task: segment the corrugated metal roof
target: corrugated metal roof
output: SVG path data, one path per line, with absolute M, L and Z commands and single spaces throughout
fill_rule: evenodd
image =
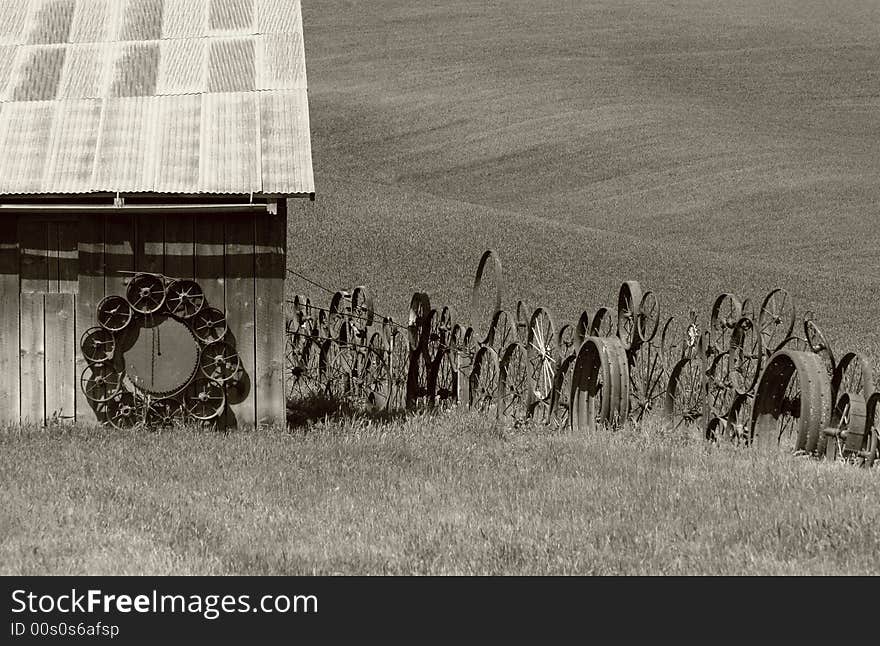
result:
M 0 194 L 53 194 L 99 192 L 305 194 L 314 193 L 300 0 L 0 0 Z

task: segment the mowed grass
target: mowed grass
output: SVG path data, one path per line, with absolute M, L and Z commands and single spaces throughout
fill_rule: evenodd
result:
M 291 268 L 336 289 L 364 284 L 373 289 L 381 312 L 404 317 L 413 290 L 422 289 L 466 321 L 469 290 L 480 253 L 497 248 L 506 267 L 505 308 L 520 300 L 550 308 L 560 321 L 575 321 L 582 310 L 614 304 L 620 282 L 633 278 L 658 294 L 665 311 L 682 319 L 695 307 L 706 324 L 713 297 L 726 290 L 758 302 L 770 289 L 782 285 L 794 295 L 800 312 L 811 309 L 839 354 L 852 349 L 880 360 L 880 265 L 877 261 L 877 205 L 880 199 L 880 9 L 874 1 L 785 0 L 768 4 L 759 0 L 612 0 L 572 3 L 538 0 L 349 3 L 338 0 L 311 0 L 303 5 L 317 201 L 294 201 L 290 231 Z M 291 280 L 290 292 L 321 293 L 301 280 Z
M 880 574 L 880 509 L 877 505 L 880 483 L 876 471 L 709 443 L 684 431 L 670 432 L 653 420 L 640 428 L 575 435 L 534 427 L 503 430 L 484 416 L 456 411 L 439 416 L 417 415 L 384 423 L 354 417 L 323 421 L 295 432 L 267 430 L 221 434 L 184 428 L 162 433 L 122 433 L 105 430 L 68 428 L 7 430 L 0 433 L 0 574 L 870 574 Z

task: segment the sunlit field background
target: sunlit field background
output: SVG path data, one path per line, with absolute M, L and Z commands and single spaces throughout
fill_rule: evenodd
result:
M 681 317 L 696 308 L 706 323 L 714 295 L 727 290 L 758 301 L 773 287 L 786 287 L 802 311 L 810 309 L 837 351 L 860 350 L 877 366 L 880 355 L 880 228 L 880 4 L 870 1 L 661 0 L 440 2 L 303 0 L 317 201 L 293 201 L 289 231 L 289 268 L 335 290 L 367 284 L 380 312 L 402 320 L 416 288 L 464 318 L 477 260 L 484 249 L 497 249 L 504 263 L 507 308 L 519 299 L 552 309 L 559 324 L 614 301 L 620 282 L 633 278 L 658 294 L 665 314 Z M 0 431 L 0 573 L 316 574 L 880 574 L 879 472 L 706 442 L 693 431 L 668 432 L 654 419 L 639 427 L 580 436 L 535 426 L 508 430 L 481 416 L 456 411 L 387 421 L 339 415 L 299 427 L 218 434 L 186 428 L 154 434 L 65 427 Z M 302 280 L 291 278 L 287 292 L 329 298 Z

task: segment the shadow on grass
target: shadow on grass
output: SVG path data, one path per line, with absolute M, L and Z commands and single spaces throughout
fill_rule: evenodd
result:
M 288 401 L 286 411 L 287 425 L 290 430 L 306 430 L 319 421 L 359 418 L 368 421 L 386 423 L 407 418 L 408 410 L 402 409 L 392 410 L 367 408 L 348 401 L 338 400 L 328 396 L 319 394 L 305 399 L 294 401 Z

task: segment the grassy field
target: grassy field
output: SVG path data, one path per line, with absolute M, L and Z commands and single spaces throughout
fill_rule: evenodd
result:
M 503 431 L 481 416 L 456 411 L 441 417 L 416 416 L 382 425 L 365 419 L 329 420 L 292 433 L 276 430 L 218 434 L 193 430 L 125 435 L 100 429 L 0 431 L 0 574 L 828 574 L 879 574 L 880 526 L 880 480 L 875 472 L 709 443 L 684 433 L 667 434 L 658 424 L 579 437 L 537 427 Z
M 434 2 L 303 0 L 317 202 L 295 201 L 289 233 L 290 268 L 337 289 L 364 283 L 375 293 L 377 310 L 402 318 L 416 288 L 463 316 L 477 260 L 486 247 L 498 250 L 505 264 L 507 308 L 519 300 L 553 309 L 560 323 L 614 302 L 620 281 L 634 278 L 658 293 L 668 315 L 699 308 L 705 322 L 713 296 L 726 290 L 757 300 L 775 285 L 789 289 L 802 309 L 812 309 L 837 350 L 854 349 L 880 360 L 880 274 L 876 212 L 880 197 L 880 5 L 871 0 L 832 3 L 816 0 L 651 0 Z M 158 434 L 61 427 L 0 431 L 0 573 L 290 574 L 317 573 L 879 574 L 878 472 L 707 443 L 686 433 L 668 434 L 655 421 L 639 428 L 580 437 L 539 428 L 498 429 L 489 420 L 459 412 L 440 418 L 417 416 L 390 422 L 336 417 L 288 432 L 279 429 L 219 434 L 184 429 Z M 290 280 L 287 291 L 322 296 L 302 280 Z

